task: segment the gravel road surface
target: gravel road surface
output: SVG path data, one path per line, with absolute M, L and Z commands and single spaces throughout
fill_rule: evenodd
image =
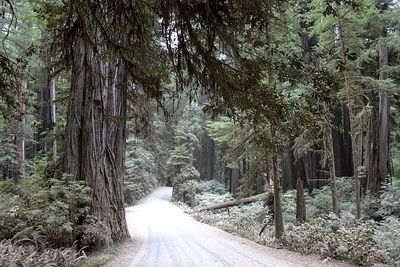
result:
M 170 202 L 171 188 L 162 187 L 136 205 L 126 209 L 128 227 L 133 240 L 125 244 L 116 258 L 109 266 L 114 267 L 133 266 L 146 267 L 212 267 L 216 266 L 249 267 L 265 266 L 269 267 L 300 266 L 351 266 L 340 262 L 330 261 L 323 261 L 316 256 L 305 256 L 282 249 L 275 249 L 262 246 L 254 242 L 233 235 L 211 226 L 196 221 Z

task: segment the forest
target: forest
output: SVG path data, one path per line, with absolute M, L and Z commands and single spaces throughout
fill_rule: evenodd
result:
M 138 237 L 133 221 L 143 223 L 146 213 L 136 213 L 146 197 L 171 187 L 171 205 L 200 222 L 218 228 L 259 245 L 295 253 L 297 266 L 354 266 L 400 266 L 400 10 L 398 0 L 57 0 L 1 0 L 0 8 L 0 266 L 125 266 L 112 264 L 124 251 L 119 248 Z M 219 265 L 214 262 L 208 264 L 127 262 L 126 266 L 272 266 L 260 259 L 258 265 L 220 260 Z M 311 264 L 302 261 L 308 257 L 317 261 Z M 196 241 L 207 248 L 206 240 Z M 155 212 L 166 216 L 160 207 Z

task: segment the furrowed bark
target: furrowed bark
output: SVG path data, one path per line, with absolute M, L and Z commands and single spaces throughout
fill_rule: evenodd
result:
M 379 126 L 378 145 L 379 143 L 378 152 L 379 163 L 378 166 L 378 171 L 379 187 L 386 182 L 387 177 L 389 172 L 388 170 L 389 162 L 389 106 L 390 108 L 389 101 L 388 92 L 384 89 L 379 89 Z M 388 66 L 388 53 L 386 45 L 383 41 L 379 45 L 379 65 L 380 69 L 379 74 L 379 80 L 386 80 L 388 77 L 388 73 L 386 69 Z M 380 191 L 374 192 L 376 195 Z
M 127 83 L 127 74 L 122 60 L 116 57 L 106 60 L 101 58 L 99 49 L 94 49 L 89 41 L 82 39 L 78 40 L 74 55 L 74 59 L 68 117 L 66 132 L 64 166 L 66 172 L 72 175 L 73 179 L 84 180 L 92 190 L 92 199 L 90 207 L 90 214 L 97 217 L 105 223 L 111 230 L 111 239 L 115 242 L 119 242 L 129 237 L 125 218 L 123 188 L 123 178 L 127 99 L 126 95 Z
M 278 151 L 277 144 L 274 142 L 272 152 L 272 178 L 273 182 L 274 202 L 274 215 L 275 235 L 276 239 L 280 239 L 284 232 L 283 218 L 281 202 L 281 189 L 280 180 L 278 174 Z M 272 140 L 276 143 L 276 131 L 274 127 L 275 126 L 271 126 L 271 132 Z
M 296 204 L 296 218 L 297 222 L 302 223 L 304 223 L 306 220 L 306 210 L 304 194 L 304 190 L 303 181 L 300 179 L 298 179 L 297 181 L 297 185 Z

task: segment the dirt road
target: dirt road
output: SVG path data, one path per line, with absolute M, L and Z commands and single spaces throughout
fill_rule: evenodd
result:
M 250 267 L 267 266 L 271 267 L 284 266 L 350 266 L 336 262 L 325 263 L 314 256 L 304 256 L 288 251 L 269 248 L 262 246 L 248 240 L 230 234 L 208 225 L 197 222 L 177 207 L 169 202 L 171 195 L 171 188 L 160 188 L 136 206 L 127 208 L 126 213 L 129 228 L 133 241 L 122 250 L 119 257 L 109 265 L 114 267 L 130 266 L 151 267 L 155 266 L 166 267 L 202 267 L 225 266 Z

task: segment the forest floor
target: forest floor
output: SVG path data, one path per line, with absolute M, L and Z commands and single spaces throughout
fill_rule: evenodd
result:
M 125 243 L 116 257 L 108 266 L 112 267 L 133 266 L 145 267 L 150 266 L 176 267 L 199 266 L 241 266 L 245 267 L 272 266 L 353 266 L 342 262 L 322 260 L 318 256 L 310 255 L 303 255 L 283 249 L 275 249 L 266 247 L 246 239 L 233 235 L 214 227 L 198 222 L 170 202 L 171 194 L 171 188 L 162 187 L 136 205 L 126 209 L 127 224 L 133 240 Z

